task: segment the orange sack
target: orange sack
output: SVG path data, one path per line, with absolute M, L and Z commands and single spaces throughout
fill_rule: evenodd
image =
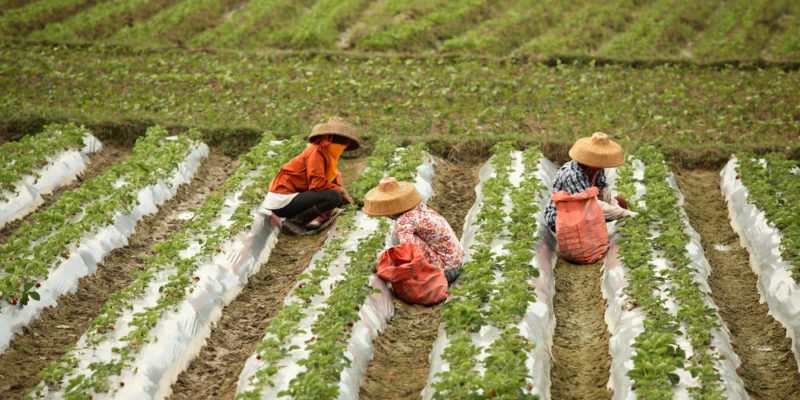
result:
M 422 250 L 417 244 L 408 242 L 390 248 L 381 254 L 377 270 L 378 276 L 382 279 L 391 283 L 392 289 L 397 297 L 408 303 L 428 305 L 439 303 L 447 298 L 448 285 L 443 271 L 429 263 L 425 258 Z
M 609 247 L 608 233 L 605 218 L 602 210 L 598 205 L 596 197 L 600 191 L 597 187 L 593 187 L 572 196 L 567 191 L 553 192 L 552 199 L 556 207 L 556 236 L 561 257 L 569 261 L 579 264 L 587 264 L 594 263 L 605 255 Z

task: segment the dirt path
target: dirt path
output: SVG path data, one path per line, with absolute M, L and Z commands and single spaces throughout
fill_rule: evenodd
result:
M 42 196 L 44 201 L 35 211 L 45 210 L 58 200 L 61 195 L 67 191 L 74 190 L 78 188 L 86 181 L 94 179 L 109 167 L 122 161 L 132 153 L 131 148 L 117 143 L 109 142 L 105 142 L 106 150 L 89 154 L 89 162 L 86 167 L 77 177 L 73 182 L 69 184 L 56 189 L 52 193 Z M 5 243 L 10 236 L 20 227 L 23 221 L 32 222 L 30 216 L 34 213 L 32 212 L 24 218 L 9 222 L 0 229 L 0 243 Z
M 143 255 L 156 255 L 150 246 L 165 239 L 167 234 L 180 230 L 181 222 L 176 216 L 189 209 L 201 207 L 208 195 L 221 185 L 235 167 L 236 162 L 224 155 L 217 149 L 213 149 L 209 159 L 205 161 L 190 184 L 181 186 L 176 196 L 161 207 L 158 213 L 146 217 L 137 224 L 135 233 L 129 240 L 129 245 L 112 251 L 95 274 L 81 279 L 76 293 L 67 294 L 59 298 L 57 307 L 45 309 L 40 319 L 27 327 L 22 334 L 15 337 L 6 352 L 0 356 L 0 399 L 20 399 L 27 388 L 34 386 L 39 380 L 37 373 L 64 353 L 64 346 L 75 343 L 85 331 L 88 322 L 93 318 L 108 299 L 109 294 L 126 286 L 133 280 L 132 272 L 144 266 Z
M 375 354 L 366 372 L 360 391 L 360 399 L 408 399 L 418 400 L 427 380 L 430 367 L 428 357 L 438 333 L 441 305 L 430 306 L 410 305 L 394 298 L 395 312 L 386 329 L 375 341 Z M 474 188 L 478 181 L 478 172 L 482 161 L 453 163 L 438 159 L 435 165 L 434 185 L 435 195 L 429 203 L 431 207 L 441 213 L 460 237 L 466 215 L 475 200 Z
M 171 399 L 234 399 L 236 392 L 239 375 L 247 359 L 254 351 L 271 319 L 280 309 L 286 296 L 294 286 L 298 276 L 308 265 L 312 256 L 319 250 L 327 234 L 327 230 L 320 234 L 304 237 L 281 235 L 267 262 L 252 276 L 239 296 L 223 309 L 222 316 L 200 353 L 172 386 Z M 339 163 L 345 186 L 354 180 L 366 164 L 366 156 L 353 159 L 340 159 Z
M 740 246 L 738 236 L 731 227 L 727 206 L 719 187 L 720 178 L 717 171 L 703 170 L 679 170 L 676 175 L 677 181 L 686 200 L 684 207 L 690 218 L 692 226 L 700 233 L 705 254 L 711 265 L 712 272 L 709 278 L 713 298 L 725 323 L 730 330 L 733 347 L 742 364 L 737 372 L 744 382 L 745 388 L 752 399 L 800 399 L 800 374 L 784 327 L 768 315 L 767 304 L 759 304 L 759 296 L 756 285 L 757 277 L 750 268 L 748 251 Z
M 556 323 L 552 349 L 553 361 L 551 372 L 551 396 L 553 400 L 572 399 L 609 399 L 612 393 L 605 388 L 609 379 L 610 357 L 608 347 L 609 334 L 604 320 L 605 302 L 601 293 L 601 270 L 602 262 L 588 265 L 576 265 L 559 258 L 554 271 L 556 290 L 554 297 L 554 307 Z

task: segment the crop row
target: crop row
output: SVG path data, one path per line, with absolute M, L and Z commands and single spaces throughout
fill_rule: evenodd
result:
M 197 353 L 210 332 L 211 326 L 219 317 L 223 306 L 234 298 L 269 255 L 278 235 L 275 217 L 255 219 L 255 211 L 270 183 L 279 168 L 306 145 L 299 137 L 277 143 L 271 135 L 265 135 L 260 143 L 240 158 L 243 162 L 216 192 L 206 198 L 205 204 L 185 221 L 181 230 L 168 236 L 167 240 L 152 246 L 157 255 L 147 257 L 148 265 L 136 272 L 134 281 L 128 286 L 110 295 L 110 299 L 90 323 L 88 330 L 71 350 L 41 372 L 42 384 L 30 390 L 29 397 L 85 398 L 109 391 L 116 396 L 159 398 L 167 395 L 175 378 Z
M 189 136 L 169 137 L 163 128 L 155 127 L 148 130 L 147 135 L 139 139 L 134 147 L 133 154 L 124 161 L 109 168 L 95 179 L 82 184 L 78 189 L 64 193 L 51 207 L 31 215 L 32 223 L 24 222 L 0 247 L 0 251 L 3 269 L 0 273 L 0 295 L 2 299 L 2 333 L 0 345 L 4 350 L 15 332 L 33 321 L 44 307 L 54 305 L 58 296 L 75 289 L 79 278 L 94 272 L 97 264 L 113 249 L 125 245 L 137 222 L 145 215 L 154 213 L 160 205 L 175 194 L 178 186 L 189 181 L 198 167 L 201 159 L 208 155 L 208 146 L 194 140 Z
M 39 39 L 67 41 L 100 39 L 120 43 L 145 43 L 142 39 L 155 38 L 162 44 L 173 43 L 243 49 L 277 48 L 312 49 L 337 49 L 340 36 L 350 36 L 346 47 L 376 51 L 434 52 L 439 51 L 477 51 L 494 54 L 524 53 L 539 56 L 577 55 L 624 58 L 700 59 L 705 60 L 756 59 L 797 60 L 800 55 L 796 37 L 800 23 L 795 17 L 800 7 L 790 0 L 772 0 L 718 2 L 711 0 L 688 2 L 669 0 L 599 2 L 592 0 L 560 4 L 550 1 L 448 1 L 389 0 L 375 4 L 359 0 L 338 1 L 326 0 L 253 0 L 246 2 L 198 0 L 166 1 L 160 0 L 110 1 L 71 0 L 63 3 L 40 0 L 8 9 L 0 17 L 0 32 Z M 198 13 L 196 24 L 182 24 L 194 13 Z M 171 30 L 175 35 L 158 37 L 157 33 Z
M 271 320 L 265 336 L 247 362 L 240 375 L 237 398 L 255 399 L 288 396 L 298 398 L 356 398 L 367 364 L 372 357 L 372 341 L 385 326 L 393 311 L 390 292 L 385 285 L 373 272 L 377 263 L 377 255 L 385 246 L 390 225 L 386 220 L 366 216 L 363 212 L 348 209 L 337 221 L 323 248 L 316 253 L 308 267 L 298 278 L 298 284 L 288 295 L 281 310 Z M 426 200 L 433 193 L 430 184 L 432 170 L 421 145 L 398 149 L 390 140 L 381 139 L 368 160 L 367 169 L 350 188 L 354 196 L 367 187 L 374 187 L 383 176 L 393 176 L 400 180 L 415 181 Z
M 262 126 L 271 126 L 281 132 L 305 131 L 301 121 L 337 110 L 346 110 L 367 136 L 389 133 L 400 139 L 411 139 L 415 132 L 425 132 L 429 142 L 481 139 L 494 143 L 505 138 L 570 143 L 587 132 L 602 130 L 615 137 L 656 143 L 664 152 L 685 152 L 685 148 L 695 149 L 691 154 L 724 154 L 744 149 L 797 147 L 796 87 L 800 86 L 800 72 L 771 69 L 748 71 L 664 66 L 645 70 L 618 67 L 519 65 L 465 61 L 451 63 L 440 60 L 361 59 L 344 57 L 316 58 L 198 53 L 177 50 L 142 52 L 121 48 L 95 47 L 78 48 L 0 43 L 0 84 L 7 94 L 0 99 L 0 122 L 65 118 L 86 124 L 113 124 L 122 121 L 150 120 L 167 125 L 196 126 L 208 132 L 223 126 L 231 127 L 220 136 L 243 127 L 259 133 Z M 170 94 L 158 97 L 155 92 Z M 219 141 L 221 136 L 207 137 Z M 369 77 L 368 82 L 356 77 Z
M 511 144 L 504 141 L 493 148 L 493 157 L 482 170 L 478 198 L 466 221 L 462 242 L 468 250 L 458 284 L 449 291 L 453 296 L 443 307 L 440 333 L 431 355 L 431 369 L 427 387 L 423 393 L 423 398 L 482 398 L 498 396 L 502 398 L 534 398 L 549 396 L 549 357 L 545 349 L 549 347 L 554 329 L 552 270 L 555 253 L 550 249 L 546 258 L 537 257 L 537 248 L 542 245 L 537 234 L 542 220 L 541 215 L 548 187 L 556 169 L 532 148 L 515 153 Z M 537 299 L 537 294 L 543 294 L 545 298 Z M 540 277 L 540 268 L 545 275 Z
M 698 234 L 692 229 L 681 206 L 683 200 L 662 155 L 650 145 L 639 150 L 634 161 L 620 167 L 615 181 L 616 189 L 628 202 L 630 208 L 641 214 L 616 226 L 620 235 L 617 252 L 616 246 L 609 251 L 604 266 L 604 295 L 608 302 L 607 317 L 612 335 L 610 345 L 613 361 L 610 387 L 614 390 L 615 398 L 628 398 L 633 392 L 637 398 L 671 398 L 675 396 L 699 399 L 746 398 L 742 382 L 735 372 L 740 362 L 732 350 L 728 334 L 709 295 L 710 291 L 706 280 L 710 272 L 710 266 L 703 253 Z
M 800 366 L 800 278 L 800 221 L 796 211 L 800 193 L 800 166 L 797 161 L 788 160 L 779 154 L 769 154 L 761 157 L 745 153 L 733 158 L 721 172 L 721 188 L 726 197 L 732 225 L 750 254 L 751 267 L 758 276 L 757 287 L 762 299 L 768 304 L 771 315 L 783 325 L 792 341 L 795 357 Z
M 88 160 L 87 154 L 102 150 L 103 146 L 87 129 L 70 124 L 64 125 L 53 124 L 43 128 L 43 131 L 35 135 L 26 136 L 18 141 L 7 142 L 0 149 L 0 228 L 6 223 L 22 216 L 36 207 L 42 201 L 41 196 L 67 183 L 86 167 Z

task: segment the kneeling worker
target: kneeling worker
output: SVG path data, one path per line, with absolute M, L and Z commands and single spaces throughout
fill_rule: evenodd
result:
M 331 219 L 330 211 L 346 202 L 354 205 L 353 200 L 337 178 L 339 174 L 337 164 L 339 157 L 343 152 L 357 149 L 360 145 L 360 139 L 355 129 L 339 118 L 333 116 L 328 122 L 314 126 L 309 137 L 310 144 L 302 153 L 283 165 L 271 183 L 262 207 L 272 211 L 276 216 L 287 219 L 283 222 L 283 232 L 299 235 L 313 234 L 326 225 L 320 223 L 319 217 Z
M 382 180 L 377 188 L 373 188 L 365 195 L 363 212 L 368 215 L 375 216 L 388 216 L 395 221 L 394 233 L 400 243 L 413 243 L 420 247 L 425 258 L 430 264 L 442 270 L 448 283 L 451 284 L 457 279 L 464 254 L 464 250 L 455 233 L 446 220 L 438 213 L 422 203 L 422 197 L 413 184 L 408 182 L 398 182 L 395 178 L 387 177 Z

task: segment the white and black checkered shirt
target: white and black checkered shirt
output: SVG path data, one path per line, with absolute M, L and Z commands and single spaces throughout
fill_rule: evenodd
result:
M 580 193 L 595 185 L 600 191 L 607 187 L 607 183 L 604 171 L 602 169 L 598 172 L 593 186 L 592 182 L 583 171 L 579 163 L 573 160 L 563 165 L 557 173 L 555 179 L 551 188 L 551 192 L 566 191 L 572 195 Z M 551 230 L 555 230 L 556 212 L 556 208 L 552 198 L 545 210 L 545 220 L 548 226 Z

